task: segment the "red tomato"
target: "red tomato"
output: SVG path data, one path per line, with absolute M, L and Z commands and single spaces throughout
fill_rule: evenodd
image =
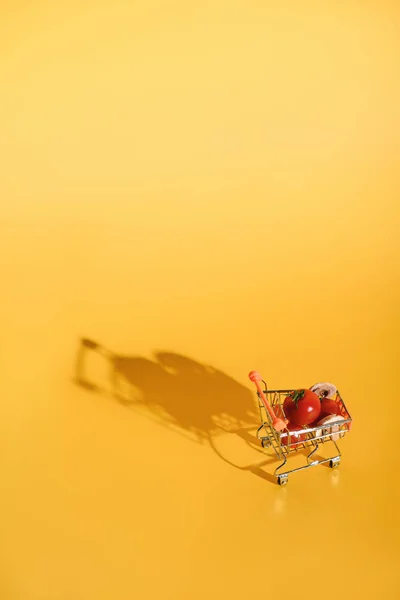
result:
M 319 420 L 329 415 L 340 415 L 340 408 L 338 404 L 338 403 L 331 399 L 324 398 L 321 402 L 321 412 L 319 418 Z
M 282 407 L 280 404 L 275 404 L 277 405 L 273 406 L 273 410 L 275 414 L 278 418 L 284 419 L 285 417 Z
M 287 418 L 292 424 L 301 426 L 310 424 L 319 417 L 321 410 L 321 403 L 319 397 L 313 392 L 310 390 L 302 389 L 293 392 L 288 396 L 286 398 L 283 404 L 284 411 Z
M 289 434 L 284 433 L 281 438 L 281 445 L 288 446 L 294 446 L 302 442 L 306 441 L 307 437 L 307 434 L 298 433 L 302 431 L 302 427 L 294 425 L 288 425 L 287 428 L 290 433 L 290 444 L 289 441 Z

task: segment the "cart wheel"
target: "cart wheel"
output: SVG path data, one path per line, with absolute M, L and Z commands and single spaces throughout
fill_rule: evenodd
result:
M 287 475 L 283 475 L 278 477 L 278 485 L 283 486 L 287 485 L 288 481 L 288 477 Z
M 261 443 L 263 448 L 268 448 L 271 444 L 270 440 L 268 439 L 270 438 L 262 438 Z
M 340 458 L 330 459 L 330 467 L 333 469 L 338 468 L 340 464 Z

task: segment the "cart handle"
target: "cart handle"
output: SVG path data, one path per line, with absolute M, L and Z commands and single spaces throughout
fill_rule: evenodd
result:
M 268 413 L 272 421 L 272 425 L 276 431 L 281 431 L 286 428 L 288 422 L 280 418 L 275 414 L 267 400 L 267 399 L 261 387 L 260 383 L 262 379 L 261 375 L 256 371 L 251 371 L 249 374 L 249 379 L 255 384 L 258 393 L 261 398 Z

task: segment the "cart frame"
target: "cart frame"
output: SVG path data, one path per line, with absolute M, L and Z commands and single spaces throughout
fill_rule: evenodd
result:
M 278 431 L 273 427 L 272 420 L 259 393 L 257 393 L 261 424 L 257 431 L 257 437 L 264 448 L 273 448 L 278 459 L 282 461 L 275 469 L 274 474 L 277 478 L 277 483 L 282 486 L 287 484 L 289 475 L 327 462 L 331 468 L 338 468 L 341 458 L 341 453 L 336 441 L 350 431 L 352 423 L 352 418 L 344 403 L 339 391 L 337 391 L 336 400 L 340 409 L 340 420 L 331 422 L 328 426 L 304 427 L 300 433 L 306 435 L 306 441 L 291 441 L 289 430 Z M 294 390 L 268 390 L 266 382 L 262 380 L 264 387 L 264 393 L 275 414 L 282 418 L 286 418 L 283 407 L 283 401 Z M 281 471 L 287 464 L 289 455 L 307 449 L 311 450 L 306 457 L 306 464 L 296 468 Z M 314 457 L 320 446 L 328 442 L 332 442 L 336 452 L 328 458 L 316 459 Z M 280 439 L 284 436 L 288 438 L 288 445 L 282 444 Z

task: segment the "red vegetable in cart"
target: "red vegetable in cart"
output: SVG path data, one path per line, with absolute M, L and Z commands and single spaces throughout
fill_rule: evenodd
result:
M 321 412 L 319 418 L 320 419 L 321 419 L 329 415 L 340 415 L 341 413 L 339 405 L 337 402 L 331 399 L 324 398 L 321 402 Z
M 316 420 L 319 416 L 321 412 L 321 402 L 318 396 L 310 390 L 302 389 L 293 392 L 287 396 L 283 403 L 283 407 L 286 417 L 291 424 L 301 426 L 308 425 Z
M 288 446 L 290 447 L 299 445 L 307 440 L 307 434 L 302 434 L 301 431 L 303 431 L 302 427 L 295 425 L 288 425 L 287 429 L 289 433 L 283 432 L 281 439 L 281 445 Z

